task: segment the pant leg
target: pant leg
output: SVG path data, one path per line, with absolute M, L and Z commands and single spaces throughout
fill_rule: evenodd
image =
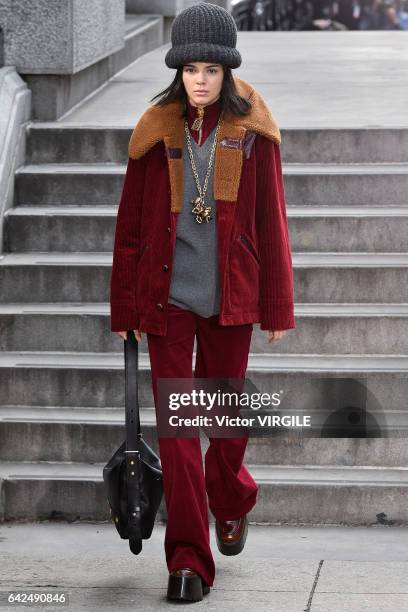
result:
M 205 455 L 205 479 L 210 509 L 217 520 L 234 520 L 250 511 L 256 502 L 258 486 L 243 462 L 248 437 L 231 438 L 209 437 L 210 444 Z M 196 364 L 194 373 L 196 378 L 245 378 L 253 327 L 253 323 L 233 326 L 221 326 L 218 322 L 218 315 L 207 319 L 200 317 L 197 322 L 197 349 Z
M 199 574 L 212 587 L 215 574 L 215 565 L 211 550 L 208 517 L 208 506 L 204 475 L 200 438 L 172 438 L 158 437 L 160 457 L 162 466 L 164 493 L 167 511 L 167 520 L 164 545 L 167 565 L 169 571 L 188 566 Z M 165 337 L 147 333 L 147 338 L 151 365 L 152 383 L 156 412 L 158 407 L 157 396 L 158 378 L 193 378 L 192 362 L 196 324 L 195 314 L 169 303 L 168 318 L 168 330 Z

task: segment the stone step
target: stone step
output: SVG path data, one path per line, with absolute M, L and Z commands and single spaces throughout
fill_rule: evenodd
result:
M 124 408 L 100 408 L 96 409 L 84 408 L 4 406 L 0 408 L 0 461 L 71 461 L 91 463 L 107 461 L 112 454 L 125 438 L 125 417 Z M 141 413 L 141 425 L 145 441 L 158 452 L 155 412 L 153 408 L 142 408 Z
M 293 253 L 295 301 L 299 303 L 314 303 L 317 296 L 321 302 L 408 303 L 408 253 L 338 253 L 334 252 L 318 253 Z M 112 258 L 111 253 L 30 253 L 3 254 L 0 258 L 0 303 L 17 302 L 68 302 L 95 302 L 108 301 Z
M 114 241 L 117 207 L 104 205 L 91 207 L 85 206 L 68 206 L 64 207 L 40 206 L 19 206 L 9 209 L 4 216 L 4 252 L 53 252 L 57 251 L 74 252 L 112 252 Z
M 356 252 L 402 252 L 407 250 L 408 220 L 408 206 L 293 206 L 287 205 L 287 213 L 292 252 L 316 252 L 323 251 Z
M 15 172 L 15 196 L 14 201 L 15 205 L 78 205 L 78 203 L 88 205 L 114 205 L 118 203 L 122 189 L 126 166 L 113 163 L 89 164 L 74 163 L 70 164 L 52 163 L 48 164 L 23 166 Z
M 378 127 L 350 128 L 341 126 L 341 128 L 320 127 L 281 129 L 282 141 L 281 147 L 283 160 L 288 163 L 349 163 L 353 164 L 366 163 L 379 163 L 408 162 L 408 128 L 400 127 Z
M 280 409 L 302 411 L 324 409 L 329 416 L 337 409 L 343 410 L 339 398 L 347 398 L 350 409 L 369 411 L 382 411 L 383 421 L 378 423 L 379 431 L 386 430 L 386 418 L 389 411 L 406 410 L 406 398 L 408 394 L 408 352 L 397 355 L 285 354 L 281 353 L 267 354 L 249 353 L 247 376 L 248 393 L 278 393 L 281 400 Z M 0 353 L 0 396 L 2 405 L 88 407 L 99 409 L 107 406 L 120 407 L 124 406 L 124 364 L 123 353 L 73 352 L 4 352 Z M 139 356 L 139 399 L 141 407 L 153 406 L 149 355 L 142 352 Z
M 128 157 L 128 145 L 132 130 L 132 126 L 126 127 L 82 126 L 74 126 L 70 124 L 64 124 L 63 120 L 56 122 L 31 122 L 26 129 L 27 146 L 26 161 L 27 165 L 55 163 L 57 159 L 61 164 L 74 163 L 114 163 L 125 164 Z
M 408 468 L 308 466 L 273 466 L 246 464 L 259 486 L 257 503 L 248 516 L 250 521 L 297 525 L 339 524 L 346 525 L 373 525 L 381 523 L 380 513 L 395 525 L 408 525 L 408 508 L 405 502 L 408 491 Z M 81 520 L 107 520 L 110 516 L 104 488 L 102 473 L 104 463 L 91 464 L 46 462 L 42 463 L 4 462 L 0 464 L 0 481 L 2 505 L 0 511 L 3 520 L 42 520 L 46 519 Z M 167 519 L 164 498 L 157 516 L 158 522 Z M 214 517 L 209 512 L 209 520 L 213 523 Z
M 407 352 L 408 323 L 408 303 L 404 304 L 297 304 L 295 306 L 296 329 L 290 330 L 278 343 L 267 343 L 266 332 L 259 329 L 259 324 L 254 324 L 251 348 L 252 353 L 313 353 L 318 346 L 321 354 L 339 353 L 390 354 L 403 354 Z M 123 348 L 123 341 L 119 335 L 110 332 L 110 305 L 106 303 L 12 303 L 0 304 L 0 351 L 12 351 L 23 349 L 27 351 L 87 351 L 91 347 L 97 352 L 120 352 Z M 148 353 L 146 335 L 142 333 L 140 352 Z
M 287 206 L 287 212 L 292 251 L 315 252 L 323 251 L 386 252 L 399 252 L 407 250 L 408 220 L 408 207 L 400 206 L 354 207 L 348 206 Z M 17 206 L 6 211 L 4 232 L 5 240 L 4 252 L 53 252 L 58 251 L 111 252 L 113 248 L 117 206 L 36 206 Z
M 385 163 L 408 162 L 408 129 L 403 127 L 399 128 L 317 128 L 281 129 L 282 141 L 281 148 L 283 160 L 288 163 L 360 163 L 380 162 Z M 127 158 L 127 146 L 134 126 L 122 127 L 75 125 L 62 121 L 30 123 L 27 129 L 27 164 L 40 164 L 53 162 L 57 160 L 63 163 L 81 162 L 86 163 L 92 162 L 99 163 L 109 162 L 125 163 Z
M 361 206 L 369 203 L 374 206 L 393 205 L 408 205 L 408 163 L 400 163 L 340 164 L 317 164 L 308 163 L 288 164 L 283 168 L 284 172 L 286 203 L 290 205 L 356 205 Z
M 112 60 L 116 62 L 116 69 L 115 77 L 119 71 L 125 69 L 138 58 L 139 58 L 163 44 L 163 29 L 164 25 L 162 16 L 157 14 L 147 14 L 131 15 L 127 13 L 125 16 L 125 45 L 122 51 L 120 59 L 113 57 Z
M 95 409 L 89 408 L 78 408 L 30 406 L 1 406 L 0 411 L 0 461 L 58 461 L 94 463 L 106 461 L 125 438 L 125 408 L 109 407 Z M 290 432 L 280 437 L 259 437 L 250 435 L 246 451 L 246 462 L 264 465 L 276 465 L 350 466 L 363 465 L 395 467 L 408 465 L 407 425 L 406 410 L 387 415 L 389 427 L 388 437 L 374 437 L 344 438 L 318 438 Z M 153 407 L 140 409 L 141 427 L 144 439 L 159 455 L 155 411 Z M 203 453 L 208 447 L 210 442 L 202 430 L 200 436 Z M 397 437 L 396 432 L 404 434 Z
M 289 163 L 283 165 L 286 200 L 287 205 L 341 205 L 408 206 L 408 163 L 336 164 Z M 19 168 L 15 174 L 15 205 L 113 205 L 119 202 L 126 165 L 117 163 L 65 163 L 30 164 Z

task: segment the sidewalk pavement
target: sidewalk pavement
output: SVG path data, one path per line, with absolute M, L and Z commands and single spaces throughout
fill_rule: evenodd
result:
M 311 31 L 291 32 L 243 32 L 238 33 L 237 46 L 243 57 L 242 66 L 232 71 L 235 75 L 250 82 L 265 99 L 281 129 L 310 128 L 387 128 L 407 125 L 406 101 L 408 46 L 408 37 L 405 31 L 351 31 L 324 33 Z M 132 129 L 147 106 L 151 97 L 168 86 L 177 72 L 166 67 L 164 57 L 171 43 L 167 43 L 144 55 L 116 74 L 103 85 L 58 119 L 57 124 L 85 127 L 124 127 Z
M 227 557 L 218 552 L 211 523 L 211 543 L 216 565 L 216 575 L 213 587 L 201 602 L 191 604 L 195 610 L 205 609 L 220 612 L 378 612 L 405 612 L 408 608 L 408 529 L 383 526 L 366 528 L 354 527 L 304 527 L 270 526 L 250 524 L 246 546 L 240 555 Z M 167 572 L 163 548 L 164 524 L 156 524 L 151 539 L 143 541 L 143 552 L 137 556 L 130 554 L 127 540 L 121 540 L 112 523 L 74 523 L 45 522 L 41 523 L 0 523 L 0 609 L 16 612 L 20 610 L 58 610 L 95 612 L 122 611 L 154 612 L 171 609 L 177 602 L 166 602 Z M 68 593 L 69 605 L 8 605 L 6 594 L 11 590 L 18 592 Z

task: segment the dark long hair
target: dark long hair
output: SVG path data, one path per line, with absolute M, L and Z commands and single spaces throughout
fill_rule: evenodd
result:
M 228 111 L 234 114 L 241 115 L 248 115 L 252 106 L 250 101 L 238 94 L 234 82 L 231 68 L 223 65 L 224 73 L 222 88 L 220 93 L 221 109 L 224 113 Z M 163 106 L 177 100 L 181 100 L 183 109 L 182 116 L 187 117 L 187 96 L 182 77 L 183 71 L 183 65 L 177 69 L 175 77 L 169 86 L 151 98 L 150 102 L 159 99 L 153 104 L 159 106 Z

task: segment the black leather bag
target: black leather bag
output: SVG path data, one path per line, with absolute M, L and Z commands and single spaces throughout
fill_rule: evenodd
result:
M 154 525 L 156 515 L 162 499 L 163 493 L 162 471 L 159 457 L 149 446 L 143 438 L 140 427 L 140 421 L 138 397 L 138 344 L 133 331 L 129 330 L 124 341 L 125 375 L 126 435 L 126 439 L 116 451 L 103 469 L 103 477 L 112 519 L 121 538 L 129 540 L 129 547 L 133 554 L 139 554 L 142 549 L 142 539 L 148 539 L 151 535 Z

